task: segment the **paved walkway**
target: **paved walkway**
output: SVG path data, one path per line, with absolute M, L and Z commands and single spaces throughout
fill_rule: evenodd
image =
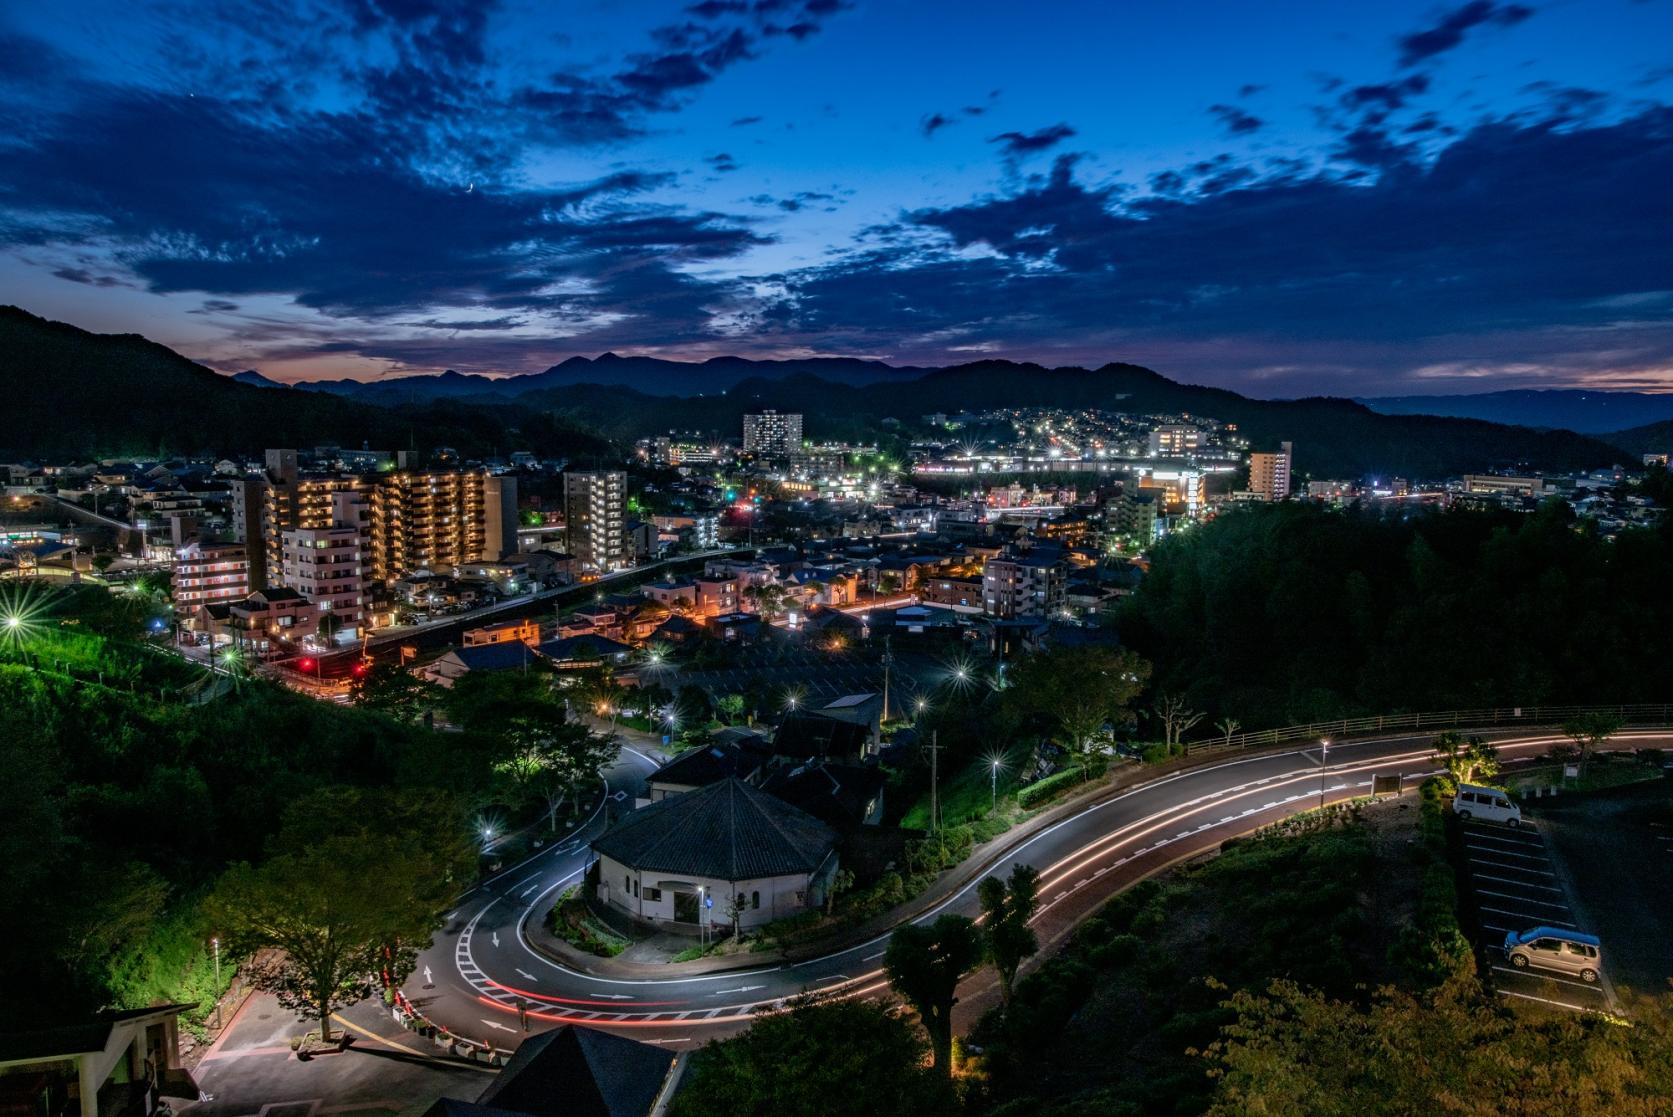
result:
M 335 1115 L 417 1115 L 442 1095 L 473 1101 L 486 1088 L 493 1070 L 440 1056 L 395 1023 L 376 1000 L 348 1009 L 334 1020 L 334 1030 L 346 1030 L 355 1040 L 345 1052 L 299 1062 L 290 1049 L 290 1039 L 314 1028 L 281 1008 L 271 994 L 257 993 L 249 997 L 193 1073 L 204 1095 L 198 1102 L 177 1105 L 177 1112 L 189 1111 L 192 1117 L 331 1117 Z

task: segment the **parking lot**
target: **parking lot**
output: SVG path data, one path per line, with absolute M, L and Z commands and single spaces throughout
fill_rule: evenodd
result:
M 1579 924 L 1567 889 L 1549 852 L 1539 824 L 1525 819 L 1519 828 L 1473 820 L 1460 822 L 1462 864 L 1459 879 L 1464 901 L 1474 909 L 1478 931 L 1477 945 L 1488 982 L 1502 996 L 1563 1009 L 1617 1011 L 1609 976 L 1606 938 L 1604 972 L 1597 983 L 1588 983 L 1576 977 L 1534 969 L 1516 970 L 1505 960 L 1502 949 L 1506 932 L 1522 932 L 1541 925 L 1567 930 L 1596 930 Z

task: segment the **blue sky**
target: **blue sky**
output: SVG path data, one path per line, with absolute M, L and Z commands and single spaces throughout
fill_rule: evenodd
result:
M 0 300 L 100 331 L 138 331 L 225 371 L 255 367 L 276 378 L 536 371 L 575 354 L 867 356 L 910 365 L 1003 356 L 1070 365 L 1134 360 L 1177 378 L 1267 395 L 1476 391 L 1518 386 L 1673 387 L 1673 0 L 1518 3 L 881 3 L 874 0 L 740 0 L 467 4 L 414 0 L 63 3 L 0 9 Z

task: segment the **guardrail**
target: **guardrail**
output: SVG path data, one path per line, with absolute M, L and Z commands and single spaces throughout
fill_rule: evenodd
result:
M 1673 725 L 1673 704 L 1617 704 L 1609 705 L 1524 706 L 1394 714 L 1330 720 L 1234 734 L 1189 742 L 1191 751 L 1232 750 L 1301 741 L 1375 735 L 1404 730 L 1440 732 L 1449 729 L 1558 725 L 1578 716 L 1596 713 L 1618 715 L 1626 725 Z

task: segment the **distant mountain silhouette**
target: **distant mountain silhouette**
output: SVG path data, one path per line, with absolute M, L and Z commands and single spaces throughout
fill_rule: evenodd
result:
M 273 389 L 288 389 L 290 385 L 271 379 L 254 370 L 247 370 L 233 374 L 229 377 L 236 382 L 258 388 Z
M 1552 389 L 1548 390 L 1510 390 L 1461 395 L 1424 395 L 1366 398 L 1357 400 L 1379 413 L 1406 415 L 1417 414 L 1473 418 L 1545 429 L 1564 429 L 1587 433 L 1601 434 L 1673 418 L 1673 394 Z
M 466 397 L 512 399 L 533 392 L 584 384 L 624 387 L 644 394 L 680 397 L 722 394 L 747 379 L 812 375 L 829 382 L 854 385 L 907 380 L 926 370 L 885 365 L 881 362 L 842 358 L 760 361 L 726 355 L 701 362 L 686 362 L 648 357 L 625 357 L 607 352 L 595 358 L 575 356 L 540 373 L 496 377 L 447 371 L 439 374 L 396 377 L 374 380 L 343 379 L 297 383 L 298 388 L 332 393 L 384 405 Z
M 523 447 L 549 454 L 600 454 L 610 451 L 604 439 L 566 427 L 549 417 L 456 406 L 444 401 L 413 409 L 394 410 L 308 392 L 274 390 L 283 386 L 258 374 L 221 375 L 139 335 L 98 335 L 9 306 L 0 306 L 0 460 L 43 458 L 55 460 L 259 451 L 266 447 L 334 444 L 392 449 L 448 445 L 479 456 Z M 268 387 L 251 384 L 252 375 Z
M 1616 432 L 1608 435 L 1608 441 L 1628 453 L 1634 462 L 1641 460 L 1645 453 L 1673 453 L 1673 420 L 1665 420 Z
M 890 417 L 912 425 L 929 413 L 1044 406 L 1210 417 L 1233 423 L 1258 448 L 1293 440 L 1298 469 L 1319 476 L 1359 477 L 1376 473 L 1428 478 L 1493 467 L 1567 469 L 1607 465 L 1624 456 L 1616 447 L 1566 431 L 1544 432 L 1468 419 L 1383 415 L 1344 399 L 1253 400 L 1223 389 L 1179 384 L 1139 365 L 1111 364 L 1092 370 L 992 360 L 928 370 L 841 359 L 765 362 L 729 357 L 693 364 L 650 358 L 573 359 L 542 374 L 501 379 L 454 373 L 360 384 L 350 399 L 254 386 L 251 375 L 223 376 L 136 335 L 98 335 L 0 306 L 0 395 L 9 405 L 0 430 L 0 456 L 84 457 L 242 451 L 332 443 L 390 448 L 450 445 L 476 456 L 526 447 L 544 454 L 601 455 L 616 443 L 677 428 L 736 436 L 743 412 L 766 407 L 805 413 L 810 437 L 866 438 Z M 696 369 L 724 388 L 670 397 L 628 386 L 637 375 L 663 385 Z

